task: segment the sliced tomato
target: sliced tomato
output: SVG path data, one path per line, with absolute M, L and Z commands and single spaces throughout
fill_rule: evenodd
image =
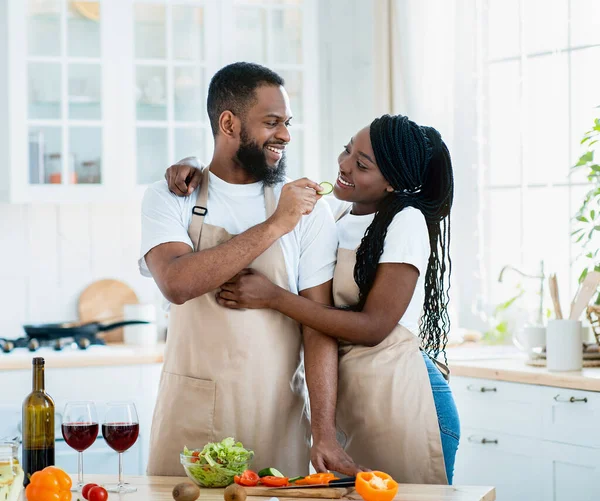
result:
M 241 476 L 234 476 L 234 483 L 244 486 L 257 486 L 259 479 L 259 475 L 251 470 L 245 470 Z
M 261 484 L 270 487 L 280 487 L 289 485 L 289 477 L 263 476 L 260 480 Z

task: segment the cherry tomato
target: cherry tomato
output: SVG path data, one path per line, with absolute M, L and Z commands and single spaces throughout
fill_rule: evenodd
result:
M 84 485 L 81 492 L 84 499 L 88 500 L 89 492 L 92 488 L 97 486 L 98 484 L 93 483 L 89 483 L 85 485 Z
M 240 485 L 245 486 L 255 486 L 258 484 L 259 478 L 258 474 L 250 470 L 245 470 L 241 476 L 234 476 L 234 482 Z
M 280 487 L 289 485 L 288 477 L 265 476 L 260 479 L 261 484 L 270 487 Z
M 88 494 L 88 500 L 91 501 L 106 501 L 108 498 L 108 492 L 103 487 L 99 486 L 96 486 L 91 489 L 90 490 Z

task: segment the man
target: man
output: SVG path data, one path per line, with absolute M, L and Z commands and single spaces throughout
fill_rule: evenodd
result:
M 207 107 L 215 142 L 213 158 L 202 174 L 200 186 L 184 199 L 170 193 L 164 181 L 150 186 L 143 200 L 141 272 L 154 278 L 164 296 L 172 304 L 164 366 L 152 426 L 148 475 L 181 475 L 179 455 L 184 446 L 200 448 L 208 442 L 232 436 L 254 451 L 253 469 L 275 466 L 290 475 L 307 474 L 309 459 L 309 428 L 303 412 L 304 402 L 293 383 L 297 378 L 302 342 L 307 383 L 310 394 L 313 445 L 311 458 L 315 468 L 352 473 L 358 470 L 335 440 L 335 405 L 337 389 L 337 342 L 278 313 L 264 310 L 231 311 L 219 306 L 214 298 L 220 286 L 251 265 L 282 287 L 322 303 L 329 303 L 337 242 L 334 222 L 327 204 L 318 200 L 319 186 L 306 178 L 284 185 L 285 149 L 290 140 L 291 111 L 283 80 L 276 73 L 256 64 L 236 63 L 217 71 L 209 87 Z

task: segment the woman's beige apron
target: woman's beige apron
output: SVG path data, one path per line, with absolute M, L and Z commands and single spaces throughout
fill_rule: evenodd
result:
M 389 336 L 377 346 L 371 347 L 341 343 L 339 354 L 339 374 L 337 412 L 336 421 L 339 429 L 345 436 L 345 449 L 355 462 L 372 469 L 385 471 L 400 483 L 437 484 L 447 484 L 439 426 L 427 369 L 420 351 L 419 339 L 403 326 L 397 325 Z M 355 305 L 358 301 L 359 290 L 354 280 L 355 251 L 339 248 L 333 284 L 335 306 Z
M 179 456 L 184 447 L 201 449 L 205 444 L 231 436 L 256 453 L 251 467 L 256 471 L 272 465 L 291 475 L 307 475 L 310 458 L 309 444 L 310 430 L 304 411 L 304 398 L 291 387 L 300 361 L 301 329 L 296 322 L 273 310 L 232 310 L 219 306 L 215 299 L 215 290 L 178 306 L 172 304 L 164 365 L 152 425 L 148 470 L 148 475 L 185 475 Z M 189 233 L 196 251 L 214 247 L 234 238 L 225 229 L 203 223 L 203 208 L 211 209 L 208 200 L 209 169 L 205 168 Z M 281 287 L 290 290 L 281 244 L 277 241 L 250 265 Z M 270 217 L 276 207 L 273 189 L 265 186 L 266 216 Z

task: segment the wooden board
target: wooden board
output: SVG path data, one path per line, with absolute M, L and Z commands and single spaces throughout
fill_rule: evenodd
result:
M 83 322 L 100 321 L 117 321 L 123 319 L 123 306 L 126 304 L 138 304 L 139 300 L 134 290 L 125 283 L 114 279 L 105 279 L 94 282 L 90 285 L 80 294 L 78 304 L 78 310 L 79 320 Z M 100 335 L 108 342 L 123 342 L 123 329 L 119 328 Z
M 280 497 L 303 498 L 332 499 L 340 499 L 345 497 L 355 490 L 352 488 L 335 488 L 321 487 L 299 489 L 280 489 L 261 486 L 255 487 L 245 487 L 247 495 L 253 497 Z

